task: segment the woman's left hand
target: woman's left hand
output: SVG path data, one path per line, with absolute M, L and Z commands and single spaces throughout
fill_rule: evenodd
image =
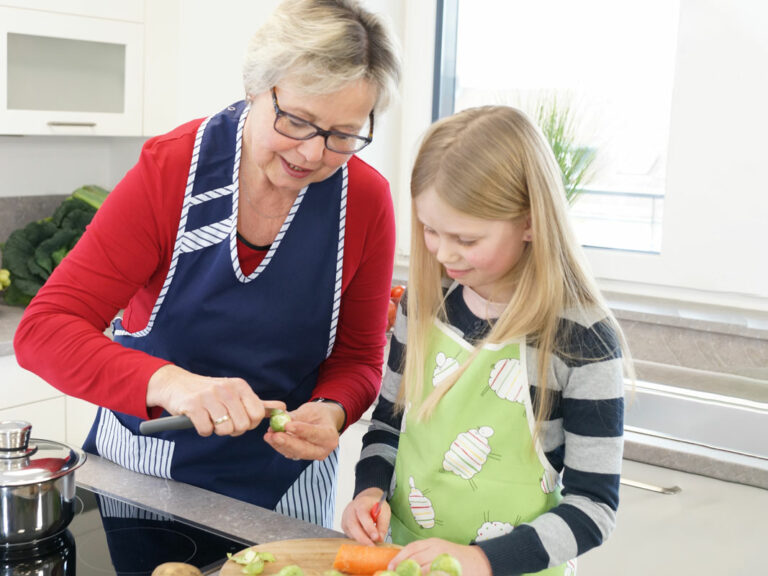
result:
M 492 576 L 491 568 L 487 558 L 480 547 L 456 544 L 439 538 L 429 538 L 427 539 L 414 541 L 403 548 L 390 562 L 388 568 L 393 571 L 399 563 L 408 558 L 412 558 L 419 563 L 423 574 L 427 574 L 430 570 L 430 565 L 437 555 L 443 553 L 449 554 L 458 560 L 462 567 L 463 573 L 475 576 Z
M 343 420 L 343 410 L 337 404 L 331 403 L 310 402 L 302 405 L 290 413 L 291 420 L 285 426 L 285 432 L 274 432 L 270 427 L 264 437 L 265 441 L 285 457 L 293 459 L 316 460 L 322 460 L 332 453 L 339 443 L 339 428 Z

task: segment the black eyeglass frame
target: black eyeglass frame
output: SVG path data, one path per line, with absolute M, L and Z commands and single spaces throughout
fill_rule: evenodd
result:
M 372 109 L 369 115 L 369 133 L 367 137 L 334 130 L 325 130 L 307 120 L 282 110 L 279 106 L 276 94 L 276 89 L 272 86 L 271 93 L 276 117 L 273 126 L 274 130 L 280 134 L 291 139 L 301 141 L 309 140 L 319 135 L 323 137 L 325 147 L 335 153 L 348 154 L 353 154 L 359 152 L 372 142 L 374 126 L 374 112 Z M 303 137 L 298 137 L 285 133 L 278 129 L 278 122 L 281 117 L 286 117 L 313 128 L 316 132 Z M 346 138 L 352 138 L 363 143 L 361 147 L 351 151 L 345 151 L 337 150 L 329 146 L 327 137 L 336 135 Z

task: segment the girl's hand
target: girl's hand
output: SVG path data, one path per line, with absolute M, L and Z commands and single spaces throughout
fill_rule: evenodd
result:
M 289 459 L 322 460 L 332 453 L 339 443 L 339 429 L 342 425 L 344 414 L 341 407 L 333 403 L 308 402 L 300 406 L 295 410 L 289 413 L 291 420 L 285 424 L 285 432 L 275 432 L 269 428 L 264 437 L 265 441 L 276 450 Z
M 238 378 L 220 378 L 201 376 L 185 370 L 170 363 L 157 370 L 149 380 L 147 392 L 147 406 L 160 406 L 173 415 L 183 414 L 190 418 L 200 436 L 209 436 L 214 433 L 220 436 L 230 435 L 237 436 L 257 427 L 272 408 L 285 408 L 285 403 L 278 401 L 262 401 L 253 391 L 245 380 Z
M 378 503 L 383 492 L 378 488 L 369 488 L 359 493 L 346 507 L 342 516 L 341 524 L 344 534 L 362 544 L 371 545 L 384 540 L 388 531 L 391 512 L 388 502 L 382 502 L 378 518 L 375 523 L 371 516 L 371 509 Z
M 491 568 L 487 558 L 479 546 L 462 545 L 436 538 L 431 538 L 412 542 L 403 548 L 390 562 L 388 569 L 393 570 L 399 563 L 408 558 L 412 558 L 420 564 L 422 573 L 427 574 L 430 570 L 430 565 L 437 555 L 443 553 L 449 554 L 458 560 L 462 567 L 462 573 L 474 576 L 492 576 Z

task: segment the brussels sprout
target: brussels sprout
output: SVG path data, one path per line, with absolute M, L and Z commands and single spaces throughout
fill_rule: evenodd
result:
M 421 571 L 419 563 L 412 558 L 407 558 L 398 564 L 394 572 L 399 576 L 421 576 Z
M 450 576 L 462 576 L 462 570 L 461 565 L 457 559 L 446 553 L 442 553 L 435 557 L 431 564 L 430 569 L 432 571 L 444 572 Z
M 273 431 L 278 432 L 283 432 L 285 429 L 285 424 L 289 422 L 291 418 L 289 414 L 283 410 L 279 409 L 273 409 L 270 414 L 270 426 Z

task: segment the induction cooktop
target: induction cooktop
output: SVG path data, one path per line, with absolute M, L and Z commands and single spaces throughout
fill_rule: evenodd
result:
M 30 574 L 37 576 L 149 576 L 158 565 L 167 562 L 182 562 L 196 566 L 205 574 L 215 573 L 226 561 L 228 552 L 234 553 L 254 544 L 224 535 L 204 527 L 194 526 L 174 517 L 78 486 L 76 490 L 76 513 L 67 530 L 44 541 L 12 550 L 6 550 L 0 557 L 0 576 Z

